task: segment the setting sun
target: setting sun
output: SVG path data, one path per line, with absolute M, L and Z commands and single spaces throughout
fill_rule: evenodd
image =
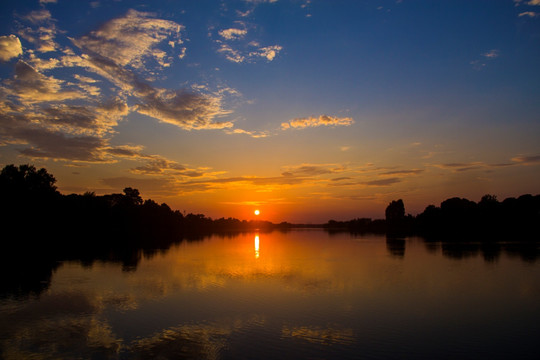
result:
M 254 212 L 254 214 L 258 216 L 260 213 L 260 212 L 257 208 Z

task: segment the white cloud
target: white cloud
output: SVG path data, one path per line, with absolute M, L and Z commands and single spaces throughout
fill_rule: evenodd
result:
M 319 117 L 297 118 L 282 123 L 281 126 L 282 130 L 291 129 L 289 128 L 301 129 L 310 127 L 329 126 L 349 126 L 353 124 L 354 120 L 348 117 L 342 118 L 334 117 L 326 115 L 320 115 Z
M 247 30 L 243 29 L 231 28 L 228 29 L 220 30 L 219 33 L 220 36 L 227 40 L 234 40 L 243 38 L 247 33 Z
M 14 35 L 10 35 L 8 36 L 0 36 L 0 60 L 5 62 L 17 57 L 23 53 L 21 43 L 18 37 Z
M 53 3 L 57 3 L 57 0 L 39 0 L 40 4 Z

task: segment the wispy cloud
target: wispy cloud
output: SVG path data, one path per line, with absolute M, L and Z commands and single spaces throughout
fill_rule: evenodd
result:
M 355 121 L 351 118 L 347 117 L 342 118 L 325 115 L 320 115 L 319 117 L 297 118 L 288 121 L 281 124 L 281 129 L 285 130 L 293 128 L 294 129 L 302 129 L 310 127 L 329 126 L 348 126 L 352 125 Z
M 389 186 L 398 183 L 402 181 L 401 179 L 396 177 L 392 177 L 392 178 L 385 179 L 381 179 L 364 182 L 360 183 L 363 185 L 370 186 Z
M 529 11 L 525 11 L 527 12 L 522 12 L 517 15 L 520 17 L 527 16 L 533 18 L 539 16 L 539 14 L 535 12 Z
M 501 52 L 497 49 L 492 49 L 487 52 L 481 55 L 487 58 L 492 59 L 499 57 L 500 53 Z
M 480 70 L 486 67 L 488 61 L 492 61 L 497 58 L 500 57 L 500 50 L 496 49 L 491 49 L 481 54 L 481 58 L 471 61 L 470 63 L 476 70 Z
M 22 46 L 20 41 L 18 37 L 14 35 L 10 35 L 8 36 L 0 36 L 0 61 L 6 62 L 23 54 Z
M 527 165 L 539 164 L 540 162 L 540 155 L 534 155 L 530 156 L 517 156 L 511 159 L 514 161 L 520 164 Z
M 408 170 L 397 170 L 384 172 L 380 175 L 393 175 L 391 176 L 398 175 L 402 176 L 417 175 L 422 173 L 426 170 L 422 169 L 412 169 Z
M 264 138 L 269 136 L 269 133 L 265 131 L 249 131 L 237 128 L 236 129 L 226 130 L 225 132 L 229 134 L 243 134 L 248 135 L 254 138 Z

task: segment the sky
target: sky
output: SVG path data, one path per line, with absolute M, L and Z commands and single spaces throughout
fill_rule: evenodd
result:
M 0 3 L 0 164 L 32 164 L 53 174 L 62 194 L 93 192 L 100 194 L 120 193 L 126 186 L 139 189 L 141 196 L 188 213 L 201 213 L 212 218 L 229 217 L 251 220 L 257 208 L 263 220 L 314 223 L 363 217 L 383 218 L 385 208 L 391 200 L 403 199 L 407 213 L 416 214 L 453 196 L 479 201 L 484 194 L 496 195 L 499 199 L 540 193 L 540 0 L 359 0 L 117 1 L 19 0 Z

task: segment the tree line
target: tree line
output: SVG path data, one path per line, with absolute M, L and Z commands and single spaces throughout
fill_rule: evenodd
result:
M 92 192 L 64 195 L 57 190 L 55 177 L 43 168 L 38 170 L 33 165 L 7 165 L 0 171 L 0 208 L 4 235 L 10 234 L 16 238 L 24 238 L 26 243 L 31 239 L 36 243 L 45 243 L 44 236 L 48 236 L 47 245 L 56 242 L 67 246 L 75 244 L 79 246 L 98 247 L 103 243 L 110 244 L 112 239 L 117 243 L 126 243 L 142 245 L 150 241 L 153 247 L 168 246 L 171 240 L 181 237 L 196 237 L 214 232 L 261 230 L 273 227 L 272 223 L 265 221 L 250 221 L 227 218 L 212 219 L 202 214 L 186 213 L 171 209 L 166 203 L 158 203 L 151 199 L 143 200 L 137 188 L 125 187 L 123 192 L 99 196 Z M 4 245 L 18 243 L 5 237 Z
M 57 190 L 55 177 L 44 168 L 38 169 L 31 165 L 12 165 L 4 166 L 0 173 L 0 209 L 4 235 L 12 234 L 4 242 L 3 246 L 20 244 L 12 239 L 27 239 L 21 243 L 32 242 L 49 246 L 54 242 L 66 247 L 73 246 L 91 248 L 110 246 L 111 241 L 120 246 L 128 245 L 147 246 L 157 248 L 170 246 L 171 241 L 176 241 L 180 238 L 196 238 L 210 233 L 281 229 L 306 226 L 284 222 L 277 225 L 267 221 L 250 221 L 227 218 L 213 219 L 202 214 L 184 213 L 172 209 L 165 203 L 159 204 L 151 199 L 143 200 L 138 190 L 130 187 L 124 188 L 123 192 L 99 196 L 92 192 L 64 195 Z M 529 239 L 540 240 L 540 195 L 525 195 L 500 201 L 493 195 L 484 195 L 478 203 L 462 198 L 455 197 L 443 201 L 440 206 L 428 205 L 422 213 L 415 216 L 406 213 L 402 199 L 392 201 L 386 208 L 384 219 L 359 218 L 346 221 L 329 220 L 326 224 L 314 225 L 328 230 L 345 229 L 354 232 L 386 233 L 390 235 L 414 235 L 448 239 L 457 238 L 462 239 L 466 236 L 483 237 L 525 236 Z M 44 236 L 50 237 L 46 242 Z
M 472 239 L 477 241 L 498 240 L 540 241 L 540 195 L 523 195 L 516 198 L 512 197 L 499 201 L 496 196 L 487 194 L 483 196 L 478 203 L 464 198 L 454 197 L 443 201 L 440 206 L 428 205 L 423 212 L 415 216 L 406 213 L 404 203 L 402 199 L 391 201 L 385 211 L 385 219 L 375 220 L 364 218 L 341 222 L 329 220 L 328 227 L 342 227 L 354 232 L 373 232 L 399 236 L 414 235 L 420 235 L 428 239 L 451 240 L 461 241 Z

